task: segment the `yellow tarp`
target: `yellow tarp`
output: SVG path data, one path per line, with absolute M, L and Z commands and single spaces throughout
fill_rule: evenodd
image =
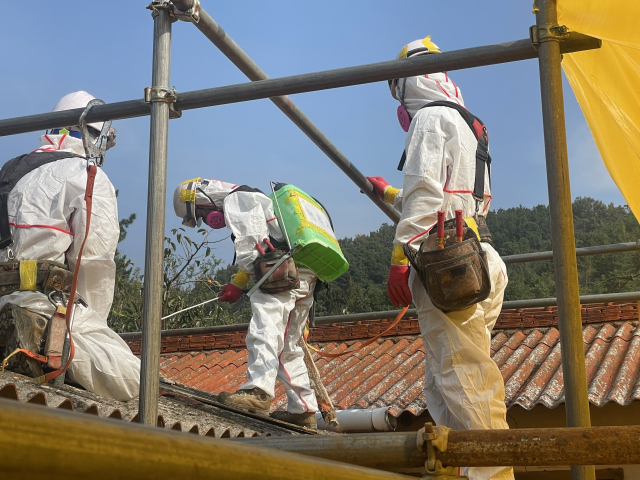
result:
M 567 26 L 570 30 L 602 39 L 602 49 L 564 55 L 563 68 L 584 114 L 605 165 L 637 219 L 640 219 L 640 0 L 558 0 L 558 24 Z

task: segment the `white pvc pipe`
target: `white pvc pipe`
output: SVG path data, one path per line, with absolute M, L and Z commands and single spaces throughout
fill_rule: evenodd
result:
M 319 429 L 328 430 L 339 432 L 364 432 L 387 431 L 395 431 L 397 424 L 396 419 L 388 413 L 388 407 L 383 408 L 367 409 L 336 410 L 339 426 L 333 427 L 325 423 L 320 412 L 316 412 L 317 425 Z

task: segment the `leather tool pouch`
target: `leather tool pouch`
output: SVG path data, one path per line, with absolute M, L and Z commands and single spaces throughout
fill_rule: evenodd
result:
M 290 257 L 278 267 L 264 283 L 259 287 L 261 291 L 272 294 L 286 291 L 300 287 L 300 280 L 297 266 L 292 258 Z M 285 253 L 283 250 L 278 250 L 271 251 L 259 256 L 253 263 L 257 280 L 261 279 L 275 264 Z
M 416 270 L 421 281 L 434 305 L 445 312 L 465 309 L 487 298 L 491 289 L 491 285 L 486 254 L 472 229 L 464 226 L 462 243 L 457 243 L 455 228 L 449 229 L 445 228 L 445 248 L 438 249 L 436 235 L 431 235 L 420 246 L 419 251 L 415 254 L 405 245 L 404 250 L 412 265 Z

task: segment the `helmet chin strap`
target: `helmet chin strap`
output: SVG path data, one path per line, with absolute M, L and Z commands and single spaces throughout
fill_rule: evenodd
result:
M 412 120 L 410 115 L 405 105 L 404 101 L 406 89 L 406 85 L 407 79 L 403 78 L 403 84 L 401 90 L 400 102 L 401 104 L 397 110 L 397 114 L 400 125 L 405 132 L 409 132 L 410 125 Z

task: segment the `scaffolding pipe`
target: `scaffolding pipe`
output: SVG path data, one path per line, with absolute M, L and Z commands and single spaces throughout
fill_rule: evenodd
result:
M 206 479 L 233 480 L 328 480 L 360 480 L 407 479 L 401 475 L 285 452 L 278 452 L 268 449 L 237 444 L 219 439 L 87 415 L 0 398 L 0 451 L 2 455 L 1 471 L 3 480 L 42 478 L 50 480 L 86 479 L 99 480 L 177 480 L 202 480 Z
M 388 310 L 375 312 L 322 316 L 315 319 L 316 326 L 344 323 L 393 319 L 399 314 L 401 310 Z M 215 326 L 191 328 L 161 330 L 161 337 L 167 337 L 216 334 L 248 331 L 248 323 L 242 324 L 220 325 Z M 618 302 L 633 302 L 640 301 L 640 291 L 619 293 L 580 296 L 580 304 L 588 304 Z M 503 303 L 502 310 L 512 309 L 535 308 L 557 306 L 557 298 L 543 298 L 509 301 Z M 140 339 L 141 332 L 129 332 L 118 334 L 126 341 L 135 341 Z M 418 317 L 416 309 L 408 309 L 402 319 Z
M 631 242 L 615 244 L 576 248 L 575 252 L 577 256 L 587 256 L 605 254 L 627 252 L 640 250 L 640 238 L 635 242 Z M 536 252 L 503 256 L 501 258 L 505 264 L 513 264 L 540 261 L 549 260 L 553 260 L 553 251 L 545 251 L 541 252 Z
M 371 184 L 365 177 L 328 138 L 298 107 L 288 96 L 271 97 L 270 100 L 332 160 L 356 185 L 364 193 L 396 224 L 399 220 L 400 216 L 398 211 L 378 197 Z M 269 80 L 268 76 L 227 34 L 212 18 L 205 10 L 200 8 L 200 20 L 195 25 L 208 39 L 252 81 Z
M 557 21 L 557 0 L 535 0 L 534 5 L 536 17 L 540 79 L 548 190 L 556 290 L 558 299 L 558 317 L 564 377 L 567 425 L 571 427 L 587 427 L 591 425 L 590 418 L 581 315 L 576 253 L 567 147 L 562 83 L 560 37 L 562 33 Z M 595 467 L 567 461 L 571 466 L 573 480 L 595 480 Z
M 314 91 L 324 90 L 418 75 L 492 65 L 536 58 L 538 54 L 528 38 L 510 42 L 451 51 L 435 55 L 423 55 L 410 58 L 317 72 L 201 90 L 180 93 L 175 104 L 176 109 L 186 110 Z M 17 134 L 77 124 L 84 109 L 67 110 L 0 120 L 0 136 Z M 89 123 L 150 115 L 150 109 L 142 99 L 95 106 L 86 116 Z M 561 40 L 561 52 L 566 53 L 599 48 L 601 43 L 598 39 L 576 33 L 567 33 Z
M 494 430 L 450 431 L 445 452 L 436 451 L 436 458 L 441 460 L 443 466 L 565 466 L 569 464 L 593 463 L 599 465 L 623 465 L 640 463 L 640 426 L 623 426 L 617 427 L 559 428 Z M 424 466 L 426 455 L 418 449 L 421 432 L 399 432 L 395 433 L 374 433 L 339 435 L 289 436 L 229 439 L 229 442 L 290 452 L 382 470 L 408 473 Z
M 155 426 L 157 421 L 159 386 L 159 368 L 161 341 L 162 296 L 163 292 L 163 267 L 167 170 L 169 103 L 161 101 L 153 101 L 151 107 L 149 161 L 149 173 L 147 210 L 145 263 L 143 297 L 139 408 L 139 421 L 146 425 Z M 169 88 L 170 82 L 171 20 L 167 8 L 158 8 L 153 10 L 154 25 L 153 46 L 152 86 Z

